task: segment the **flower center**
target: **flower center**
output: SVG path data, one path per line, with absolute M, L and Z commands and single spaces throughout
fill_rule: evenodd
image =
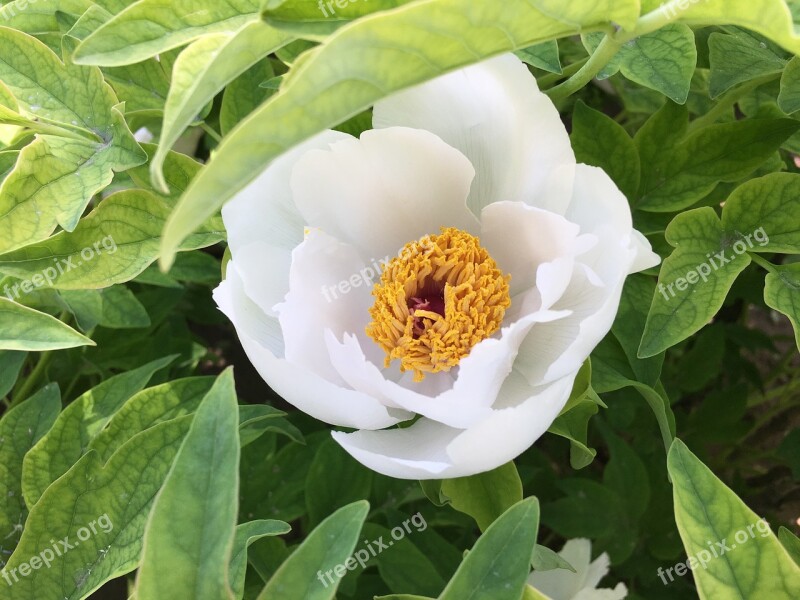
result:
M 413 370 L 415 381 L 423 381 L 425 374 L 449 370 L 471 351 L 472 347 L 499 329 L 506 309 L 510 306 L 509 285 L 510 276 L 504 275 L 476 237 L 455 228 L 442 228 L 440 235 L 429 235 L 406 245 L 398 256 L 384 266 L 380 281 L 373 289 L 374 303 L 370 310 L 372 321 L 365 330 L 387 353 L 385 364 L 389 366 L 392 360 L 399 358 L 401 371 Z

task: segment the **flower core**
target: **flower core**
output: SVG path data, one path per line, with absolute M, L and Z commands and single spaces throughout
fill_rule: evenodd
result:
M 392 360 L 399 358 L 401 371 L 413 370 L 415 382 L 423 380 L 426 373 L 446 371 L 457 365 L 461 359 L 469 354 L 473 346 L 490 336 L 500 328 L 506 309 L 510 306 L 509 285 L 510 276 L 504 275 L 476 237 L 456 228 L 442 228 L 440 235 L 429 235 L 406 245 L 398 256 L 384 266 L 380 281 L 373 289 L 374 303 L 370 310 L 372 321 L 365 330 L 387 353 L 385 365 L 389 366 Z

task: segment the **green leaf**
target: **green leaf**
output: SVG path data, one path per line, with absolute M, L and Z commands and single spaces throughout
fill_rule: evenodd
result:
M 239 465 L 238 408 L 232 369 L 228 368 L 217 380 L 198 408 L 193 421 L 168 475 L 154 502 L 145 531 L 145 542 L 137 578 L 136 597 L 140 600 L 154 600 L 179 597 L 190 591 L 193 598 L 213 600 L 234 599 L 227 576 L 233 549 L 237 516 L 239 483 Z
M 441 492 L 448 497 L 453 508 L 471 516 L 475 519 L 481 531 L 486 531 L 488 527 L 508 509 L 522 500 L 523 496 L 522 484 L 516 465 L 512 461 L 491 471 L 471 476 L 444 480 L 441 487 Z
M 180 54 L 174 65 L 173 80 L 164 110 L 164 121 L 159 147 L 152 160 L 150 168 L 153 179 L 163 191 L 167 191 L 167 185 L 162 172 L 162 165 L 167 153 L 187 127 L 196 120 L 203 107 L 230 82 L 260 60 L 289 42 L 291 38 L 260 21 L 247 23 L 240 31 L 206 36 L 196 41 Z
M 493 523 L 480 538 L 464 560 L 440 596 L 438 600 L 520 600 L 530 569 L 530 560 L 536 543 L 539 521 L 539 504 L 537 498 L 529 498 L 514 505 Z
M 551 40 L 517 51 L 515 54 L 526 63 L 537 68 L 553 73 L 560 74 L 563 72 L 559 55 L 559 48 L 557 40 Z
M 242 120 L 264 101 L 273 94 L 273 90 L 267 90 L 259 86 L 261 83 L 273 78 L 275 73 L 269 60 L 262 60 L 230 83 L 225 89 L 220 110 L 220 125 L 221 133 L 225 135 L 234 128 L 237 123 Z
M 47 487 L 71 468 L 81 457 L 90 443 L 108 423 L 115 412 L 131 397 L 143 388 L 154 374 L 174 360 L 174 356 L 154 361 L 134 370 L 112 377 L 85 393 L 69 404 L 59 416 L 52 428 L 26 455 L 22 477 L 22 486 L 26 503 L 31 506 L 37 503 Z
M 14 386 L 27 356 L 27 352 L 13 351 L 6 351 L 4 350 L 0 352 L 0 398 L 4 398 L 10 392 Z
M 143 190 L 126 190 L 115 194 L 100 203 L 96 209 L 81 221 L 73 232 L 62 232 L 43 242 L 0 256 L 0 271 L 24 279 L 40 273 L 49 274 L 50 286 L 59 289 L 101 289 L 133 279 L 155 261 L 158 255 L 163 225 L 170 211 L 171 202 Z M 224 238 L 224 229 L 220 218 L 214 217 L 194 235 L 186 239 L 181 248 L 188 250 L 213 245 Z
M 737 188 L 727 200 L 723 209 L 722 220 L 725 230 L 741 239 L 749 251 L 758 252 L 800 253 L 800 175 L 792 173 L 773 173 L 747 182 Z
M 577 102 L 573 115 L 573 127 L 570 137 L 577 161 L 602 168 L 614 181 L 620 189 L 628 198 L 633 199 L 639 186 L 641 168 L 638 154 L 635 144 L 624 128 L 609 117 L 589 107 L 581 101 Z
M 706 0 L 702 2 L 672 2 L 662 8 L 668 17 L 675 17 L 680 21 L 696 26 L 730 24 L 752 30 L 772 40 L 793 54 L 800 53 L 800 39 L 795 28 L 791 12 L 783 0 Z
M 718 600 L 754 598 L 769 598 L 773 600 L 791 600 L 800 596 L 800 570 L 769 528 L 767 523 L 751 510 L 691 452 L 680 440 L 676 440 L 669 453 L 668 468 L 673 484 L 676 521 L 690 562 L 694 565 L 693 572 L 700 600 Z M 718 548 L 721 555 L 715 558 L 708 545 L 719 542 L 728 547 L 727 551 L 715 544 L 714 551 Z
M 143 390 L 135 394 L 119 409 L 115 412 L 104 428 L 91 439 L 86 450 L 93 450 L 105 462 L 126 443 L 140 433 L 158 425 L 162 422 L 193 414 L 213 385 L 214 379 L 210 377 L 191 377 L 176 380 Z
M 676 249 L 663 263 L 659 277 L 658 289 L 654 295 L 638 354 L 643 358 L 654 356 L 692 335 L 708 323 L 721 307 L 735 279 L 751 262 L 749 254 L 737 252 L 739 238 L 727 234 L 713 209 L 707 206 L 680 214 L 671 222 L 666 231 L 666 239 Z
M 114 173 L 144 163 L 145 157 L 116 106 L 118 100 L 98 69 L 64 64 L 45 44 L 21 32 L 0 26 L 0 49 L 7 58 L 0 62 L 0 78 L 17 98 L 23 115 L 73 131 L 72 137 L 41 135 L 21 151 L 16 167 L 4 181 L 0 190 L 0 254 L 47 238 L 59 226 L 69 231 L 73 230 L 91 198 L 111 182 Z
M 685 131 L 687 112 L 665 107 L 651 119 L 663 123 L 640 131 L 637 140 L 644 170 L 636 209 L 655 212 L 670 212 L 685 209 L 710 193 L 719 182 L 736 182 L 749 175 L 774 154 L 779 147 L 800 128 L 800 123 L 790 119 L 751 119 L 713 125 L 699 129 L 682 139 L 676 137 Z M 670 124 L 675 128 L 669 137 L 659 139 L 654 135 Z
M 406 4 L 413 0 L 372 0 L 365 2 L 354 0 L 343 3 L 335 0 L 268 0 L 263 7 L 262 16 L 270 25 L 307 39 L 322 40 L 344 24 L 372 13 L 390 9 Z
M 800 566 L 800 539 L 785 527 L 781 526 L 779 529 L 778 536 L 779 540 L 797 565 Z
M 310 528 L 314 527 L 337 509 L 358 500 L 369 498 L 372 481 L 372 472 L 356 461 L 336 443 L 331 438 L 320 445 L 309 468 L 306 479 L 305 494 Z
M 373 563 L 377 564 L 379 574 L 388 589 L 395 592 L 410 592 L 427 595 L 437 595 L 445 586 L 447 582 L 438 571 L 429 557 L 413 543 L 413 535 L 423 530 L 406 528 L 399 524 L 395 528 L 403 531 L 403 536 L 394 536 L 389 529 L 367 522 L 362 531 L 362 536 L 367 543 L 360 545 L 354 555 L 359 563 L 359 567 L 369 568 Z M 370 544 L 366 540 L 373 540 L 372 548 L 377 547 L 384 540 L 389 547 L 376 554 L 373 560 L 369 550 Z
M 651 495 L 649 478 L 647 469 L 643 461 L 635 451 L 606 425 L 601 425 L 600 429 L 609 448 L 610 458 L 603 473 L 603 484 L 617 493 L 624 503 L 625 508 L 632 519 L 638 520 L 645 514 Z
M 788 317 L 794 329 L 797 346 L 800 350 L 800 263 L 794 263 L 788 265 L 777 267 L 776 271 L 767 275 L 764 298 L 767 305 Z
M 558 569 L 563 569 L 576 573 L 576 569 L 556 552 L 544 546 L 537 544 L 533 553 L 531 562 L 535 571 L 548 571 Z
M 269 162 L 296 144 L 365 110 L 384 96 L 494 55 L 575 33 L 580 27 L 591 28 L 605 22 L 611 12 L 618 23 L 630 23 L 638 18 L 638 2 L 627 0 L 606 5 L 582 5 L 578 7 L 554 1 L 538 1 L 536 10 L 525 0 L 512 0 L 503 3 L 468 0 L 436 0 L 409 4 L 400 8 L 371 15 L 337 31 L 323 45 L 307 54 L 284 83 L 280 92 L 255 111 L 224 139 L 211 162 L 194 181 L 170 218 L 164 233 L 161 265 L 170 265 L 181 241 L 261 172 Z M 351 65 L 348 69 L 330 69 L 331 65 Z M 355 53 L 362 58 L 356 64 L 350 60 Z M 404 40 L 403 48 L 388 40 Z
M 135 436 L 120 448 L 105 465 L 96 452 L 87 453 L 63 476 L 51 485 L 31 511 L 19 544 L 0 575 L 14 583 L 7 591 L 7 600 L 39 600 L 43 598 L 68 598 L 83 600 L 106 582 L 134 570 L 138 564 L 147 514 L 190 425 L 190 417 L 165 422 Z M 28 568 L 26 577 L 22 565 L 38 556 L 51 557 L 49 569 L 43 562 L 33 576 Z M 70 547 L 49 540 L 64 540 Z
M 357 501 L 338 510 L 316 527 L 300 545 L 281 565 L 258 597 L 261 600 L 328 600 L 334 598 L 340 579 L 349 570 L 343 565 L 351 555 L 358 541 L 359 535 L 369 509 L 369 504 L 365 501 Z
M 13 551 L 20 537 L 29 511 L 23 498 L 22 485 L 23 460 L 26 454 L 47 432 L 56 420 L 61 409 L 60 391 L 56 384 L 49 384 L 25 401 L 4 414 L 0 422 L 0 495 L 4 499 L 0 506 L 0 555 L 5 557 Z
M 596 455 L 596 450 L 588 447 L 588 422 L 599 410 L 598 404 L 593 400 L 582 400 L 567 412 L 562 414 L 553 422 L 548 430 L 549 432 L 569 440 L 570 444 L 570 463 L 573 469 L 581 469 L 589 465 Z
M 253 0 L 229 0 L 223 3 L 212 0 L 184 0 L 178 4 L 165 0 L 140 0 L 122 11 L 78 45 L 74 58 L 78 64 L 117 66 L 136 63 L 168 50 L 184 45 L 207 34 L 235 31 L 257 16 L 260 2 Z
M 263 538 L 268 537 L 287 534 L 291 531 L 291 526 L 284 522 L 276 520 L 258 520 L 238 525 L 235 530 L 235 535 L 229 569 L 231 586 L 235 598 L 241 599 L 244 594 L 248 547 L 253 543 Z
M 780 85 L 780 92 L 778 98 L 778 104 L 781 110 L 787 114 L 792 114 L 800 109 L 800 57 L 795 56 L 788 63 L 782 75 Z
M 697 61 L 697 51 L 693 32 L 688 26 L 679 24 L 669 24 L 655 31 L 638 37 L 624 45 L 608 66 L 601 72 L 601 78 L 608 78 L 619 70 L 629 80 L 664 94 L 678 104 L 684 104 L 687 100 Z M 583 37 L 588 49 L 593 52 L 602 39 L 603 34 Z
M 710 78 L 710 94 L 712 98 L 716 98 L 738 84 L 768 75 L 780 73 L 786 65 L 786 61 L 774 52 L 762 42 L 750 35 L 742 32 L 733 35 L 714 33 L 710 35 L 708 41 L 710 52 L 709 57 L 711 69 Z
M 49 315 L 21 305 L 4 297 L 0 297 L 0 345 L 0 349 L 5 350 L 41 351 L 63 349 L 95 344 L 92 340 L 82 335 L 59 320 Z M 17 289 L 16 285 L 9 289 Z M 10 293 L 5 288 L 4 293 Z
M 79 327 L 84 331 L 89 331 L 99 325 L 107 328 L 118 329 L 141 328 L 150 326 L 150 320 L 145 308 L 128 288 L 121 286 L 115 286 L 102 290 L 80 290 L 62 291 L 58 295 L 75 317 Z

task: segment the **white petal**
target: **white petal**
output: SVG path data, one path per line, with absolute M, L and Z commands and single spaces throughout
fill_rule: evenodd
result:
M 496 201 L 522 201 L 563 215 L 569 202 L 575 161 L 568 135 L 557 110 L 547 96 L 539 91 L 535 79 L 521 61 L 512 55 L 504 55 L 439 77 L 431 81 L 388 97 L 375 105 L 373 122 L 376 128 L 401 125 L 431 131 L 465 154 L 475 167 L 477 173 L 468 205 L 477 216 L 486 205 Z
M 353 388 L 378 397 L 387 405 L 405 409 L 454 428 L 465 429 L 492 416 L 492 408 L 504 382 L 511 371 L 519 346 L 524 338 L 535 324 L 566 317 L 568 313 L 557 313 L 542 311 L 527 316 L 502 329 L 498 336 L 486 339 L 477 344 L 459 364 L 457 377 L 451 388 L 433 397 L 417 390 L 418 384 L 412 384 L 408 387 L 387 379 L 375 365 L 365 358 L 361 346 L 353 336 L 346 336 L 340 343 L 337 336 L 329 335 L 327 339 L 331 362 L 345 381 Z
M 300 144 L 276 159 L 252 182 L 222 207 L 222 214 L 228 235 L 228 240 L 233 256 L 237 256 L 239 249 L 254 242 L 265 242 L 285 249 L 289 251 L 302 242 L 305 224 L 293 201 L 290 185 L 291 172 L 299 158 L 311 150 L 329 148 L 330 144 L 352 138 L 349 135 L 334 131 L 325 131 Z
M 566 403 L 574 380 L 574 376 L 535 390 L 527 388 L 532 395 L 518 406 L 493 411 L 490 417 L 466 430 L 451 428 L 426 418 L 421 419 L 410 427 L 383 431 L 359 431 L 349 434 L 334 432 L 334 439 L 349 453 L 367 467 L 388 476 L 405 479 L 431 479 L 467 476 L 493 469 L 517 457 L 544 433 Z M 504 384 L 505 389 L 511 377 Z
M 344 381 L 332 366 L 326 349 L 325 330 L 331 330 L 337 337 L 351 332 L 366 340 L 365 330 L 370 320 L 369 309 L 372 303 L 371 290 L 373 281 L 379 273 L 365 265 L 355 248 L 337 240 L 323 231 L 312 229 L 304 242 L 293 250 L 290 277 L 290 290 L 284 302 L 277 307 L 279 318 L 285 341 L 285 356 L 287 360 L 315 372 L 333 383 L 344 385 Z M 382 360 L 382 353 L 375 343 L 369 345 L 374 360 Z
M 438 234 L 441 227 L 455 227 L 476 234 L 478 226 L 477 220 L 468 210 L 465 203 L 474 174 L 474 169 L 462 154 L 431 133 L 405 128 L 365 131 L 359 140 L 352 139 L 333 144 L 330 151 L 314 151 L 307 154 L 297 164 L 292 175 L 292 187 L 298 207 L 306 223 L 359 248 L 365 261 L 384 260 L 396 256 L 407 243 L 429 234 Z
M 282 344 L 281 334 L 277 319 L 267 316 L 247 296 L 236 266 L 233 260 L 228 263 L 226 278 L 214 292 L 214 298 L 221 309 L 234 324 L 244 349 L 255 368 L 272 389 L 298 409 L 320 420 L 337 426 L 370 429 L 378 429 L 391 426 L 412 417 L 409 413 L 389 409 L 370 396 L 334 385 L 311 371 L 281 358 Z
M 609 572 L 610 558 L 607 553 L 603 553 L 589 565 L 587 569 L 584 585 L 585 588 L 596 588 L 600 582 Z
M 553 600 L 573 600 L 581 589 L 585 588 L 586 575 L 591 559 L 591 541 L 582 538 L 569 540 L 558 554 L 574 568 L 575 572 L 564 569 L 557 569 L 545 571 L 534 571 L 527 580 L 530 585 L 546 595 Z
M 633 230 L 630 206 L 626 198 L 607 174 L 600 168 L 579 164 L 576 169 L 573 197 L 566 215 L 567 219 L 580 225 L 582 233 L 609 231 L 620 240 L 624 240 L 628 245 L 636 250 L 635 260 L 630 268 L 629 274 L 657 265 L 661 260 L 651 249 L 649 242 L 638 232 Z
M 573 600 L 624 600 L 627 596 L 627 589 L 624 584 L 620 583 L 613 589 L 586 589 L 579 591 Z
M 537 268 L 544 263 L 548 263 L 560 258 L 573 256 L 586 249 L 579 245 L 578 239 L 580 227 L 557 214 L 527 205 L 521 202 L 495 202 L 484 208 L 481 214 L 481 243 L 487 250 L 503 272 L 511 275 L 511 287 L 510 292 L 512 296 L 536 286 Z

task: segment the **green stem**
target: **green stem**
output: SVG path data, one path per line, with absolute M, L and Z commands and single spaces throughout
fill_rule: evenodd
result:
M 689 128 L 690 132 L 703 128 L 712 124 L 730 112 L 740 99 L 753 91 L 759 87 L 780 77 L 780 73 L 776 74 L 772 74 L 755 79 L 745 84 L 731 90 L 722 97 L 707 113 L 691 122 Z
M 203 131 L 210 136 L 219 144 L 222 140 L 222 136 L 218 133 L 211 127 L 204 122 L 199 124 Z
M 545 90 L 552 87 L 559 81 L 573 75 L 583 67 L 590 58 L 587 57 L 567 66 L 563 68 L 562 73 L 550 73 L 539 77 L 537 81 L 541 90 Z
M 767 261 L 759 255 L 754 253 L 748 253 L 753 262 L 766 270 L 771 273 L 778 273 L 778 268 L 774 265 Z
M 627 42 L 657 30 L 674 21 L 680 16 L 681 6 L 686 0 L 672 0 L 672 1 L 639 18 L 633 30 L 626 32 L 621 30 L 617 31 L 610 30 L 591 56 L 578 72 L 563 83 L 547 92 L 551 99 L 556 103 L 564 100 L 584 87 L 595 78 Z
M 53 351 L 47 351 L 42 353 L 38 363 L 19 389 L 14 395 L 13 399 L 9 406 L 10 409 L 17 405 L 27 398 L 39 384 L 39 381 L 45 373 L 51 359 L 53 355 Z

